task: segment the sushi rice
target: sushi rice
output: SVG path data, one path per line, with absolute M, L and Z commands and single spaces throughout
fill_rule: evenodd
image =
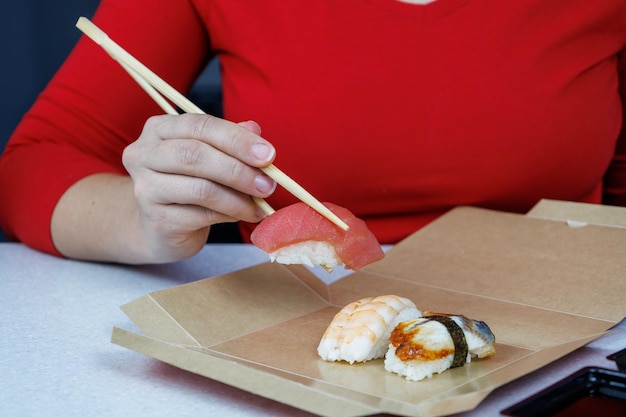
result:
M 271 261 L 283 264 L 303 264 L 312 267 L 315 265 L 323 265 L 329 268 L 335 267 L 343 264 L 342 260 L 338 256 L 334 247 L 327 242 L 317 241 L 305 241 L 283 247 L 273 252 L 268 253 Z
M 454 357 L 455 346 L 453 340 L 445 326 L 438 322 L 424 318 L 420 318 L 403 322 L 393 330 L 393 334 L 399 334 L 405 344 L 397 346 L 390 342 L 385 358 L 384 365 L 386 370 L 405 377 L 407 380 L 418 381 L 443 372 L 451 367 Z M 407 347 L 406 351 L 402 352 L 403 347 Z M 395 339 L 392 334 L 391 339 Z M 412 333 L 419 330 L 416 334 Z

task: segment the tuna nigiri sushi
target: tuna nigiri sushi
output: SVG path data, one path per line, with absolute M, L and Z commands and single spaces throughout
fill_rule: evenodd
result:
M 344 231 L 301 201 L 279 210 L 265 218 L 255 229 L 251 235 L 252 243 L 269 254 L 271 260 L 281 263 L 290 264 L 296 263 L 310 265 L 321 265 L 328 269 L 340 265 L 344 265 L 346 269 L 357 270 L 384 257 L 384 253 L 377 239 L 367 227 L 364 221 L 354 216 L 349 210 L 331 203 L 324 203 L 324 205 L 350 226 L 348 231 Z

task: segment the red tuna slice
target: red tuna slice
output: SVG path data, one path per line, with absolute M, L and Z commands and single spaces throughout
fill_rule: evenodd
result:
M 299 202 L 278 210 L 259 223 L 251 235 L 252 243 L 269 254 L 287 246 L 307 241 L 325 242 L 334 247 L 337 254 L 346 268 L 357 271 L 367 265 L 383 258 L 384 253 L 377 239 L 367 227 L 364 221 L 356 217 L 347 209 L 328 202 L 322 203 L 346 223 L 349 227 L 349 231 L 344 231 L 304 203 Z

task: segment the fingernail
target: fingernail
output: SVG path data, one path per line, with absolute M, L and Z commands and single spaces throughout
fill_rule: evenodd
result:
M 266 216 L 267 218 L 267 213 L 260 207 L 257 204 L 256 209 L 256 213 L 259 218 L 264 219 Z
M 264 175 L 258 175 L 254 181 L 256 190 L 261 193 L 266 194 L 273 192 L 277 184 L 270 178 Z
M 261 128 L 258 123 L 252 120 L 241 122 L 238 124 L 258 135 L 262 134 L 261 133 Z
M 258 143 L 252 146 L 252 153 L 258 160 L 263 162 L 271 160 L 274 152 L 273 148 L 263 143 Z

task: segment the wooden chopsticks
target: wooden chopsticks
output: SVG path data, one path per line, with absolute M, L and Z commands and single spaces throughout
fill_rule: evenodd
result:
M 116 43 L 104 32 L 88 19 L 80 16 L 76 24 L 77 28 L 99 45 L 129 73 L 132 77 L 156 102 L 167 114 L 179 114 L 176 110 L 163 96 L 187 113 L 207 114 L 135 58 Z M 342 229 L 348 231 L 348 225 L 301 186 L 272 164 L 266 167 L 262 168 L 263 172 L 300 200 L 312 208 Z M 255 203 L 269 215 L 275 211 L 262 199 L 253 197 Z

